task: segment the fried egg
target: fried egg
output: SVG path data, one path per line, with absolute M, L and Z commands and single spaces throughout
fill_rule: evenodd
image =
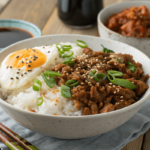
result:
M 56 47 L 57 46 L 48 46 L 44 47 L 39 47 L 24 49 L 20 50 L 10 54 L 5 58 L 1 64 L 0 71 L 0 82 L 2 86 L 6 89 L 12 90 L 17 89 L 27 84 L 33 80 L 40 74 L 45 70 L 48 69 L 52 68 L 53 64 L 54 66 L 55 60 L 59 55 L 58 51 Z

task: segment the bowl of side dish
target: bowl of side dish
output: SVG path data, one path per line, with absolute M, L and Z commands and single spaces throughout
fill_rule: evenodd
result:
M 140 19 L 144 18 L 144 16 L 138 16 L 138 14 L 136 14 L 137 16 L 132 20 L 131 18 L 131 25 L 129 22 L 130 18 L 127 22 L 128 22 L 128 26 L 126 23 L 126 28 L 124 23 L 123 22 L 124 26 L 122 26 L 122 30 L 124 27 L 127 30 L 129 30 L 128 34 L 124 34 L 124 32 L 122 32 L 122 34 L 119 33 L 120 31 L 117 32 L 107 27 L 106 28 L 106 23 L 111 16 L 115 14 L 117 14 L 126 9 L 132 8 L 131 9 L 131 10 L 135 8 L 136 7 L 141 11 L 150 11 L 150 2 L 148 1 L 135 1 L 131 2 L 129 1 L 127 2 L 123 2 L 114 4 L 107 7 L 100 11 L 97 18 L 98 26 L 98 28 L 100 36 L 106 38 L 119 41 L 124 43 L 128 44 L 137 48 L 143 52 L 150 57 L 150 53 L 149 49 L 150 43 L 149 36 L 147 37 L 142 35 L 136 36 L 129 32 L 133 29 L 129 27 L 131 27 L 133 22 L 135 21 L 135 24 L 137 20 L 138 21 L 138 17 L 142 17 Z M 137 33 L 141 33 L 144 29 L 142 26 L 137 26 L 136 30 Z M 148 29 L 147 31 L 146 29 L 145 34 L 149 33 Z M 138 27 L 142 28 L 139 30 L 139 29 L 137 30 Z M 130 17 L 131 14 L 130 13 L 128 17 Z M 145 9 L 143 6 L 147 6 L 146 7 Z M 117 24 L 117 20 L 115 20 L 115 21 Z M 121 21 L 125 21 L 125 22 L 127 21 L 123 20 Z M 121 13 L 120 17 L 122 15 Z M 125 13 L 124 16 L 126 15 Z M 147 18 L 149 18 L 148 16 Z M 138 22 L 136 23 L 138 24 Z M 132 14 L 132 11 L 131 12 Z
M 134 116 L 141 107 L 144 102 L 149 98 L 150 94 L 150 83 L 149 76 L 150 72 L 149 67 L 150 60 L 144 53 L 133 47 L 120 42 L 102 38 L 90 36 L 76 35 L 50 35 L 26 40 L 14 44 L 6 48 L 0 52 L 1 68 L 0 79 L 1 83 L 0 94 L 0 105 L 8 115 L 18 123 L 27 128 L 45 135 L 63 139 L 77 139 L 89 137 L 105 133 L 116 128 L 124 123 Z M 113 66 L 114 68 L 119 67 L 116 71 L 111 69 L 106 72 L 98 69 L 105 65 L 108 67 Z M 86 70 L 80 68 L 83 67 L 89 68 L 94 65 L 97 67 L 93 70 L 89 71 L 87 75 L 81 73 Z M 64 58 L 64 56 L 72 54 L 67 52 L 72 48 L 74 58 L 69 61 Z M 48 67 L 46 63 L 50 63 L 49 60 L 54 62 L 52 72 L 44 69 Z M 71 87 L 65 78 L 69 79 L 70 73 L 74 74 L 74 80 L 76 77 L 76 81 L 71 81 Z M 91 97 L 89 103 L 85 102 L 79 107 L 84 97 Z M 21 61 L 20 60 L 23 56 L 27 57 L 30 53 L 35 55 L 29 57 L 34 60 L 27 60 L 30 58 L 26 58 Z M 46 81 L 51 78 L 51 81 L 56 80 L 55 87 L 50 83 Z M 108 93 L 112 93 L 108 98 L 101 101 L 102 95 L 105 97 Z M 124 75 L 122 74 L 120 69 L 127 70 L 128 74 Z M 80 96 L 80 92 L 83 93 L 80 97 L 81 101 L 77 100 L 79 96 L 75 96 L 77 92 Z M 60 52 L 60 45 L 68 54 Z M 123 96 L 119 94 L 122 90 L 127 93 Z M 19 66 L 13 66 L 13 62 L 19 62 Z M 28 68 L 24 74 L 22 66 Z M 139 79 L 138 81 L 133 79 L 132 75 Z M 96 92 L 95 87 L 100 89 L 101 91 Z M 91 59 L 87 57 L 96 57 L 96 59 Z M 46 80 L 45 76 L 51 74 Z M 9 64 L 9 59 L 12 59 L 11 64 Z M 44 62 L 44 61 L 46 56 L 48 61 Z M 81 83 L 85 80 L 85 86 Z M 73 96 L 76 100 L 70 100 Z M 88 77 L 87 81 L 84 78 L 84 76 Z M 8 98 L 4 93 L 9 94 Z M 129 67 L 125 68 L 125 63 Z M 104 74 L 108 74 L 107 79 Z M 123 83 L 118 85 L 118 81 Z M 64 109 L 65 105 L 69 108 Z M 78 78 L 79 74 L 83 75 Z M 130 59 L 130 63 L 126 60 Z M 59 64 L 62 60 L 63 64 Z M 6 72 L 7 76 L 3 76 Z M 118 80 L 114 80 L 115 76 Z M 87 87 L 87 91 L 83 88 Z M 121 107 L 123 103 L 125 107 Z M 63 106 L 63 110 L 59 109 Z M 81 52 L 84 53 L 82 57 Z M 42 64 L 36 68 L 40 63 Z M 91 82 L 87 83 L 89 79 Z M 70 88 L 72 93 L 70 95 Z M 98 107 L 94 104 L 97 103 Z M 13 77 L 11 73 L 14 73 Z M 41 86 L 37 86 L 38 83 Z M 115 98 L 111 100 L 113 96 Z M 107 103 L 103 103 L 104 100 Z M 78 106 L 75 109 L 74 106 Z M 79 113 L 80 107 L 85 108 L 81 108 Z M 34 61 L 39 63 L 34 63 Z M 90 86 L 90 91 L 88 91 Z M 17 91 L 12 89 L 17 89 Z

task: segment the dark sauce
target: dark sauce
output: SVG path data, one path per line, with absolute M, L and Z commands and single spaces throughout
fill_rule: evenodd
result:
M 73 26 L 87 26 L 96 23 L 97 17 L 97 15 L 99 12 L 103 7 L 103 1 L 101 0 L 59 0 L 58 3 L 58 14 L 60 18 L 65 24 Z
M 8 46 L 16 42 L 29 38 L 33 37 L 33 35 L 27 31 L 22 29 L 16 28 L 11 28 L 7 27 L 5 28 L 0 28 L 0 48 L 3 48 Z

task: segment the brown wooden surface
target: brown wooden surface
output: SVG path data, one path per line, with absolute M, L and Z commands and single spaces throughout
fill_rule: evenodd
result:
M 25 20 L 31 22 L 35 24 L 41 29 L 42 29 L 50 16 L 53 10 L 56 5 L 57 1 L 55 0 L 11 0 L 9 3 L 1 13 L 0 15 L 0 19 L 4 19 L 8 18 L 15 19 L 20 19 Z
M 150 150 L 150 129 L 145 133 L 144 137 L 142 150 Z
M 62 23 L 57 14 L 57 0 L 11 0 L 8 4 L 3 10 L 0 15 L 0 19 L 4 19 L 9 18 L 26 20 L 35 24 L 42 30 L 42 34 L 44 35 L 53 34 L 80 34 L 98 36 L 98 34 L 97 25 L 96 25 L 89 29 L 81 30 L 77 30 L 69 28 L 69 27 Z M 141 135 L 140 137 L 126 145 L 122 150 L 150 150 L 150 141 L 149 143 L 150 137 L 150 129 L 145 135 Z M 110 4 L 117 3 L 115 2 L 127 1 L 125 0 L 104 0 L 104 6 L 108 6 Z

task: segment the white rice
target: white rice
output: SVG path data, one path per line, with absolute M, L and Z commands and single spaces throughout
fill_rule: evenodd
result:
M 60 87 L 56 85 L 52 88 L 49 88 L 46 84 L 40 74 L 37 78 L 38 79 L 42 82 L 42 89 L 39 91 L 34 91 L 32 87 L 33 83 L 33 81 L 29 83 L 21 88 L 11 91 L 10 90 L 6 90 L 2 87 L 0 87 L 0 96 L 2 99 L 6 99 L 7 102 L 11 104 L 15 107 L 29 111 L 34 111 L 37 113 L 43 114 L 58 115 L 77 116 L 78 116 L 82 115 L 83 111 L 83 109 L 79 110 L 74 105 L 72 100 L 69 100 L 61 96 L 60 89 Z M 66 45 L 72 45 L 72 49 L 71 49 L 74 53 L 74 57 L 79 56 L 81 56 L 83 53 L 83 49 L 77 46 L 76 44 L 67 42 L 68 43 L 61 43 L 59 44 Z M 49 67 L 51 68 L 55 65 L 60 63 L 64 60 L 58 56 L 57 60 Z M 43 102 L 41 106 L 37 106 L 36 102 L 37 102 L 38 97 L 39 98 L 42 97 L 44 101 Z M 49 50 L 52 46 L 56 46 L 55 44 L 51 46 L 45 46 L 45 49 L 49 48 Z M 40 49 L 42 47 L 35 47 L 36 49 Z

